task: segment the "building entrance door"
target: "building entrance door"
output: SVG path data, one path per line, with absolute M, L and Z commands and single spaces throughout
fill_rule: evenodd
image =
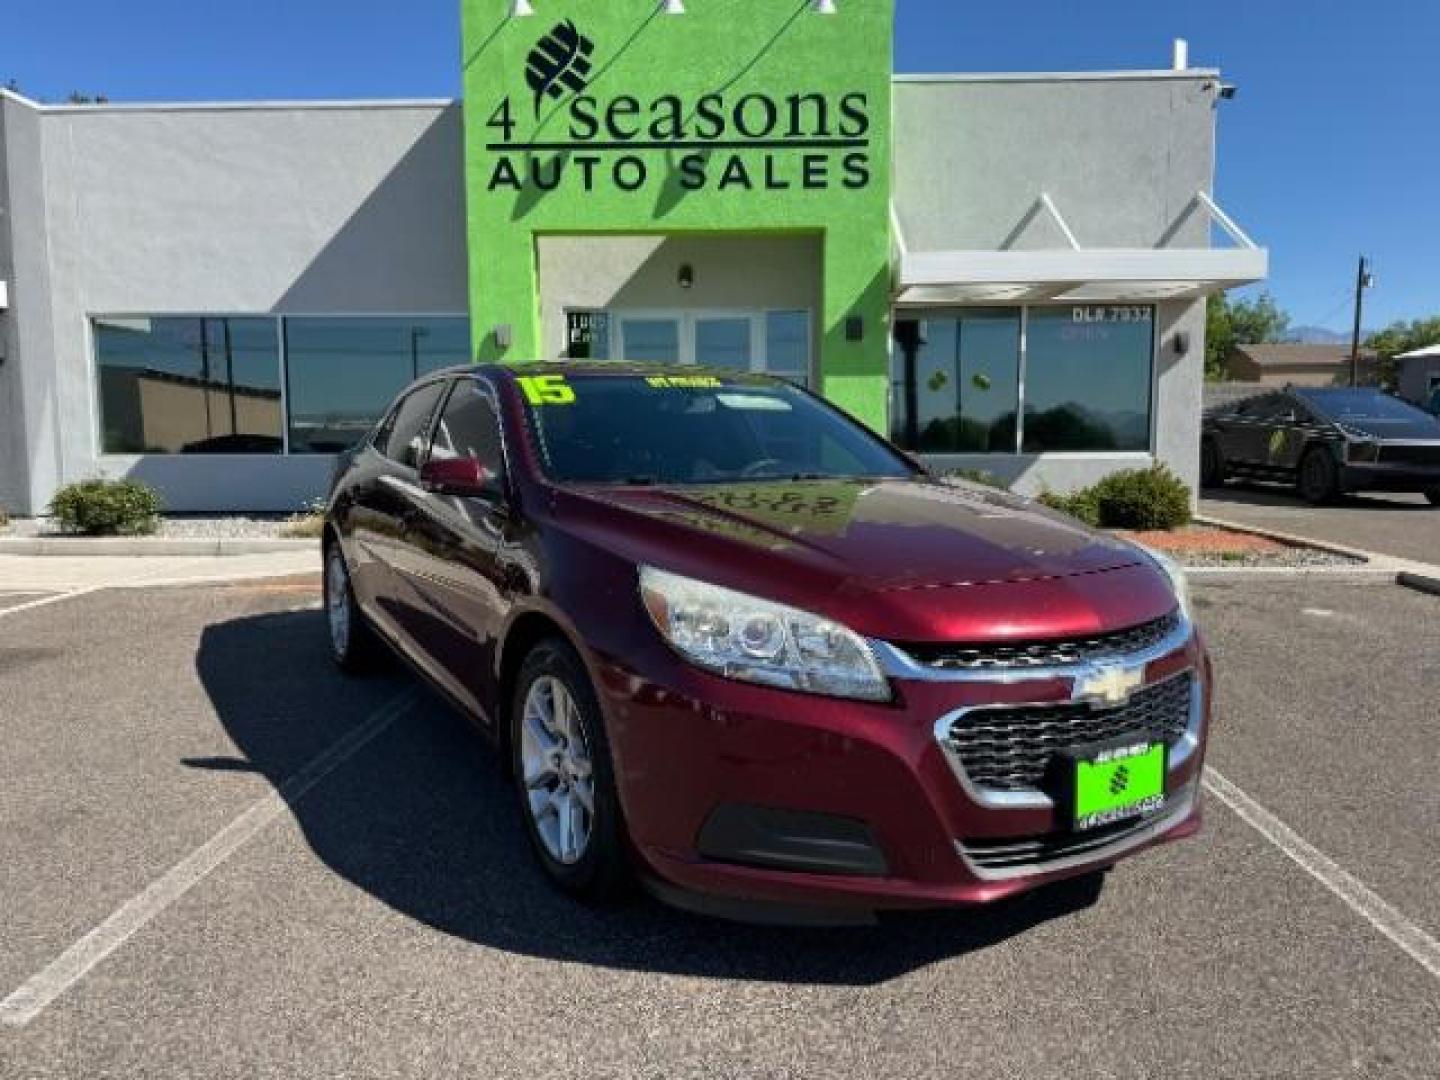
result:
M 603 328 L 593 355 L 597 358 L 625 359 L 630 361 L 696 365 L 778 375 L 808 385 L 811 368 L 811 314 L 806 311 L 616 311 L 603 312 L 596 325 Z

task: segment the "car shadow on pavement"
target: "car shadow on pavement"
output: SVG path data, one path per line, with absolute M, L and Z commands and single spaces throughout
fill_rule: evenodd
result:
M 344 679 L 329 662 L 322 613 L 295 611 L 252 616 L 207 627 L 200 643 L 196 667 L 217 714 L 247 764 L 278 786 L 407 686 L 415 691 L 417 706 L 290 807 L 309 844 L 326 866 L 393 909 L 449 935 L 518 954 L 607 967 L 727 979 L 851 985 L 877 984 L 930 964 L 995 945 L 1046 922 L 1077 914 L 1097 902 L 1100 883 L 1092 877 L 1058 885 L 984 909 L 890 915 L 871 928 L 801 929 L 740 925 L 687 915 L 640 896 L 616 908 L 598 909 L 578 904 L 552 889 L 527 848 L 516 799 L 491 747 L 469 723 L 403 672 L 362 680 Z

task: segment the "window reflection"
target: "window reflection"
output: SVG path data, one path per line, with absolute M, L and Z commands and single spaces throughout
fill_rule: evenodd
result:
M 103 452 L 131 454 L 274 454 L 282 451 L 282 412 L 278 332 L 274 318 L 102 318 L 94 322 Z
M 1146 451 L 1150 445 L 1155 309 L 1147 306 L 1082 305 L 1028 309 L 1025 313 L 1023 452 Z M 933 312 L 898 319 L 892 389 L 892 439 L 905 448 L 924 453 L 1016 453 L 1017 417 L 1021 395 L 1022 313 L 1020 309 L 969 309 L 958 312 Z
M 470 361 L 469 321 L 464 318 L 355 318 L 305 317 L 285 319 L 291 453 L 336 453 L 348 449 L 373 426 L 401 390 L 420 376 Z
M 1149 448 L 1154 319 L 1149 307 L 1081 306 L 1031 310 L 1029 317 L 1027 341 L 1024 447 L 1026 452 L 1143 451 Z
M 927 453 L 1015 453 L 1021 325 L 1019 309 L 978 309 L 955 315 L 900 320 L 896 325 L 897 359 L 904 373 L 896 394 L 896 438 L 905 448 Z

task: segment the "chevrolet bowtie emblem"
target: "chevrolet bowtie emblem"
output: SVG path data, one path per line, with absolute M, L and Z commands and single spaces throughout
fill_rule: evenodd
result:
M 1098 707 L 1112 707 L 1121 705 L 1128 701 L 1131 695 L 1143 685 L 1145 677 L 1145 668 L 1141 666 L 1130 668 L 1108 665 L 1096 665 L 1077 676 L 1074 683 L 1073 698 L 1078 701 L 1086 701 Z

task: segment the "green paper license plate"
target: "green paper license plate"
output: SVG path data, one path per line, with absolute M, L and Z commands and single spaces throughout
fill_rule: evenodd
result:
M 1081 832 L 1154 812 L 1164 806 L 1167 766 L 1167 747 L 1162 743 L 1142 743 L 1100 750 L 1075 760 L 1073 808 L 1075 828 Z

